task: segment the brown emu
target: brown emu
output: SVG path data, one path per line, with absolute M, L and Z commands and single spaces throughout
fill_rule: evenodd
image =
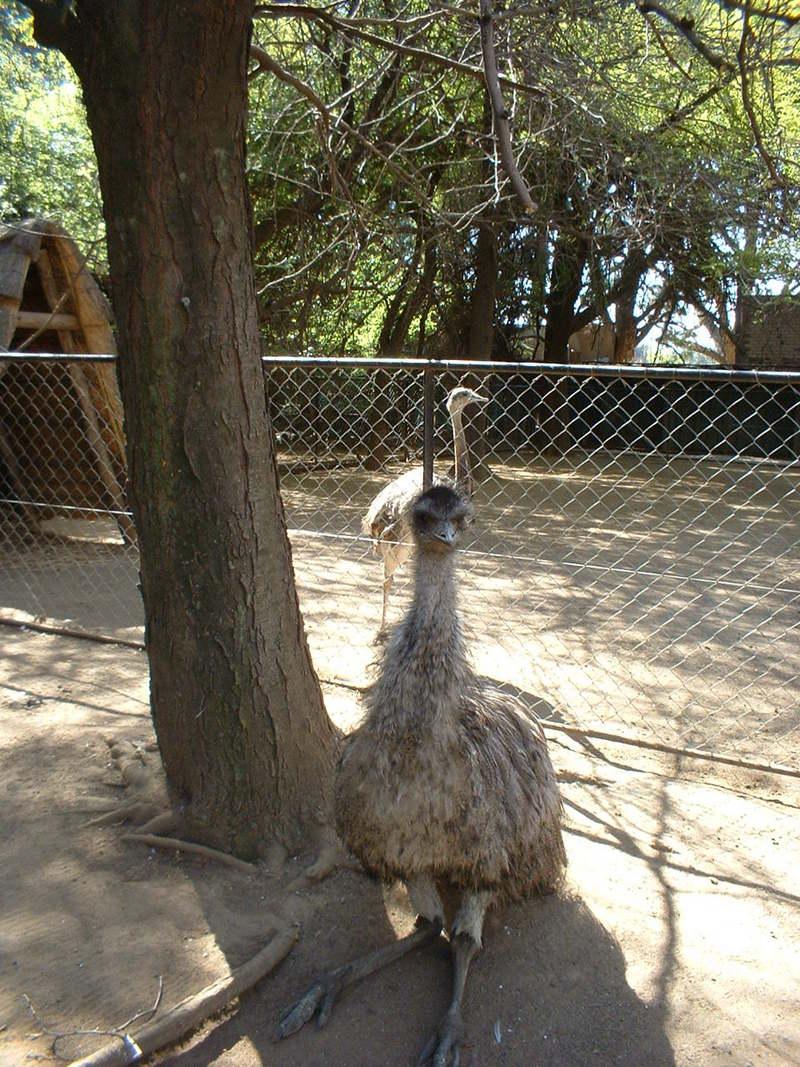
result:
M 405 472 L 384 487 L 372 501 L 362 521 L 362 531 L 372 537 L 376 552 L 382 556 L 384 569 L 382 612 L 379 634 L 383 633 L 393 573 L 402 565 L 412 552 L 409 510 L 415 498 L 423 488 L 423 468 L 418 467 Z M 452 422 L 455 472 L 455 487 L 464 495 L 471 497 L 473 489 L 473 480 L 466 437 L 461 414 L 468 404 L 486 405 L 489 399 L 465 387 L 457 387 L 448 394 L 446 405 Z M 434 474 L 433 484 L 454 484 L 448 479 Z
M 479 680 L 469 666 L 457 614 L 454 569 L 455 547 L 472 517 L 472 505 L 449 487 L 435 486 L 417 497 L 410 512 L 417 550 L 414 600 L 404 619 L 394 629 L 384 649 L 379 673 L 367 696 L 367 716 L 348 740 L 336 772 L 335 821 L 342 840 L 368 871 L 386 881 L 403 880 L 418 918 L 415 932 L 389 946 L 327 973 L 281 1018 L 276 1035 L 289 1036 L 316 1014 L 319 1026 L 326 1023 L 336 995 L 344 987 L 423 943 L 437 939 L 445 924 L 444 898 L 456 892 L 460 899 L 449 931 L 454 971 L 451 1005 L 418 1061 L 440 1067 L 460 1062 L 461 1002 L 470 961 L 481 945 L 484 916 L 488 906 L 554 888 L 560 882 L 566 861 L 560 825 L 561 802 L 543 731 L 535 717 L 516 701 Z

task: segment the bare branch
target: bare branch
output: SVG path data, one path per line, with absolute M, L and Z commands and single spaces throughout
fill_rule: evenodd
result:
M 762 138 L 759 124 L 753 106 L 750 94 L 747 66 L 747 44 L 750 34 L 749 5 L 746 1 L 743 8 L 742 30 L 737 55 L 741 84 L 741 96 L 743 105 L 757 149 L 774 183 L 779 187 L 785 187 L 785 183 L 777 171 L 773 160 L 767 151 Z
M 280 17 L 293 16 L 320 22 L 340 32 L 346 32 L 376 46 L 414 58 L 424 65 L 436 65 L 459 72 L 473 79 L 484 81 L 485 74 L 482 68 L 450 58 L 439 53 L 404 44 L 369 32 L 360 28 L 355 20 L 341 19 L 334 17 L 330 12 L 302 4 L 277 3 L 260 5 L 254 9 L 254 17 Z M 540 97 L 546 95 L 541 88 L 512 80 L 499 74 L 497 82 L 505 88 Z
M 319 110 L 327 135 L 330 131 L 331 117 L 327 107 L 308 85 L 287 71 L 279 64 L 263 49 L 251 44 L 251 54 L 258 64 L 258 69 L 252 73 L 256 74 L 263 70 L 267 70 L 294 88 L 309 100 Z M 337 126 L 343 129 L 358 142 L 368 152 L 377 158 L 412 192 L 414 197 L 421 206 L 429 210 L 430 204 L 427 196 L 413 176 L 405 169 L 393 161 L 358 130 L 341 118 L 336 121 Z M 328 159 L 333 183 L 337 185 L 347 200 L 351 198 L 339 176 L 332 155 L 328 152 Z M 328 147 L 326 138 L 326 152 Z
M 251 71 L 248 76 L 251 79 L 265 70 L 274 74 L 286 83 L 293 87 L 310 101 L 320 114 L 326 130 L 330 131 L 330 115 L 327 107 L 309 85 L 293 75 L 279 64 L 262 48 L 251 42 L 250 49 L 250 54 L 257 64 L 256 68 Z
M 524 210 L 529 214 L 534 213 L 537 208 L 518 169 L 511 145 L 509 118 L 500 89 L 493 38 L 492 0 L 480 0 L 481 22 L 481 40 L 487 91 L 491 106 L 495 131 L 501 160 L 512 187 Z
M 654 136 L 664 132 L 686 119 L 695 111 L 729 85 L 734 76 L 732 71 L 730 71 L 697 97 L 682 107 L 674 110 L 660 123 L 650 130 L 650 136 Z
M 747 0 L 721 0 L 721 6 L 727 10 L 742 11 L 748 11 L 751 16 L 761 18 L 767 21 L 778 22 L 790 27 L 800 25 L 800 13 L 795 14 L 790 11 L 780 11 L 772 9 L 768 6 L 760 8 L 752 6 Z
M 654 14 L 668 23 L 689 42 L 692 47 L 713 67 L 721 73 L 732 70 L 732 66 L 726 58 L 713 52 L 701 39 L 695 29 L 695 19 L 690 16 L 679 16 L 662 5 L 645 0 L 641 0 L 637 5 L 639 11 L 644 15 Z

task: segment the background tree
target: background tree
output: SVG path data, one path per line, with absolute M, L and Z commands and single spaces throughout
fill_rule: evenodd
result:
M 710 2 L 696 7 L 690 33 L 665 5 L 536 5 L 495 13 L 495 44 L 519 167 L 538 207 L 533 215 L 520 211 L 498 162 L 497 145 L 487 127 L 477 13 L 452 7 L 363 3 L 321 10 L 300 5 L 264 4 L 255 31 L 283 85 L 282 114 L 303 114 L 312 134 L 303 144 L 296 136 L 298 118 L 285 126 L 315 193 L 304 241 L 319 227 L 320 241 L 300 265 L 298 244 L 283 246 L 295 255 L 293 276 L 268 282 L 284 306 L 322 292 L 332 297 L 325 315 L 303 314 L 303 330 L 338 333 L 326 350 L 375 350 L 380 308 L 391 306 L 401 273 L 374 268 L 412 255 L 401 239 L 422 207 L 440 262 L 431 286 L 436 311 L 426 319 L 425 351 L 453 354 L 467 350 L 477 225 L 490 208 L 497 251 L 497 317 L 505 352 L 536 353 L 555 360 L 565 358 L 567 339 L 574 330 L 608 316 L 620 319 L 615 359 L 631 359 L 635 342 L 657 322 L 668 324 L 689 307 L 722 332 L 720 297 L 730 295 L 732 276 L 757 288 L 789 270 L 784 256 L 797 213 L 798 137 L 792 70 L 798 61 L 796 23 L 777 1 L 757 8 Z M 319 279 L 333 235 L 348 246 L 348 272 Z M 292 194 L 274 161 L 282 156 L 272 135 L 259 142 L 271 163 L 268 187 Z M 755 241 L 743 238 L 742 212 L 759 233 Z M 392 70 L 392 93 L 384 98 L 377 89 L 388 70 Z M 433 174 L 440 175 L 433 196 L 425 182 Z M 411 324 L 409 349 L 413 350 L 417 322 Z M 325 225 L 335 204 L 336 226 Z M 321 189 L 333 195 L 326 208 Z
M 0 9 L 0 217 L 10 220 L 28 217 L 55 217 L 78 242 L 92 269 L 103 276 L 107 271 L 103 222 L 96 163 L 78 87 L 66 61 L 59 53 L 37 47 L 30 35 L 30 18 L 22 8 L 4 7 Z

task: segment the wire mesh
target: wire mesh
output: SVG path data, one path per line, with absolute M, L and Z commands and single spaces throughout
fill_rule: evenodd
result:
M 800 767 L 800 641 L 800 516 L 800 375 L 741 372 L 664 372 L 657 369 L 435 364 L 418 361 L 298 360 L 265 359 L 265 382 L 301 604 L 317 668 L 322 678 L 357 686 L 365 683 L 382 612 L 383 559 L 361 527 L 370 503 L 389 481 L 424 463 L 423 372 L 435 374 L 433 445 L 437 477 L 453 476 L 453 434 L 444 401 L 450 388 L 465 383 L 491 398 L 486 409 L 466 408 L 466 429 L 474 472 L 476 521 L 460 556 L 460 601 L 476 669 L 526 698 L 546 720 L 676 746 Z M 32 363 L 3 373 L 0 383 L 2 446 L 0 501 L 0 611 L 56 618 L 109 637 L 141 634 L 137 549 L 121 530 L 99 473 L 79 402 L 67 395 L 70 381 Z M 407 563 L 394 574 L 388 608 L 390 622 L 400 617 L 411 591 L 411 566 Z
M 144 613 L 138 589 L 138 553 L 124 494 L 125 481 L 124 450 L 117 422 L 101 398 L 115 367 L 102 360 L 71 358 L 55 360 L 33 355 L 23 358 L 9 354 L 0 358 L 0 619 L 45 621 L 103 636 L 141 640 Z

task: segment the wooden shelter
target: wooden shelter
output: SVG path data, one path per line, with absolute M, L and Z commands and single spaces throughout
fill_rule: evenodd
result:
M 59 508 L 78 508 L 81 512 L 112 511 L 126 540 L 135 538 L 125 502 L 126 465 L 122 407 L 114 364 L 81 360 L 61 362 L 3 360 L 2 352 L 59 353 L 80 355 L 116 353 L 109 306 L 73 240 L 54 221 L 28 220 L 0 226 L 0 473 L 10 496 L 17 499 L 30 528 L 37 530 L 41 520 L 55 514 Z

